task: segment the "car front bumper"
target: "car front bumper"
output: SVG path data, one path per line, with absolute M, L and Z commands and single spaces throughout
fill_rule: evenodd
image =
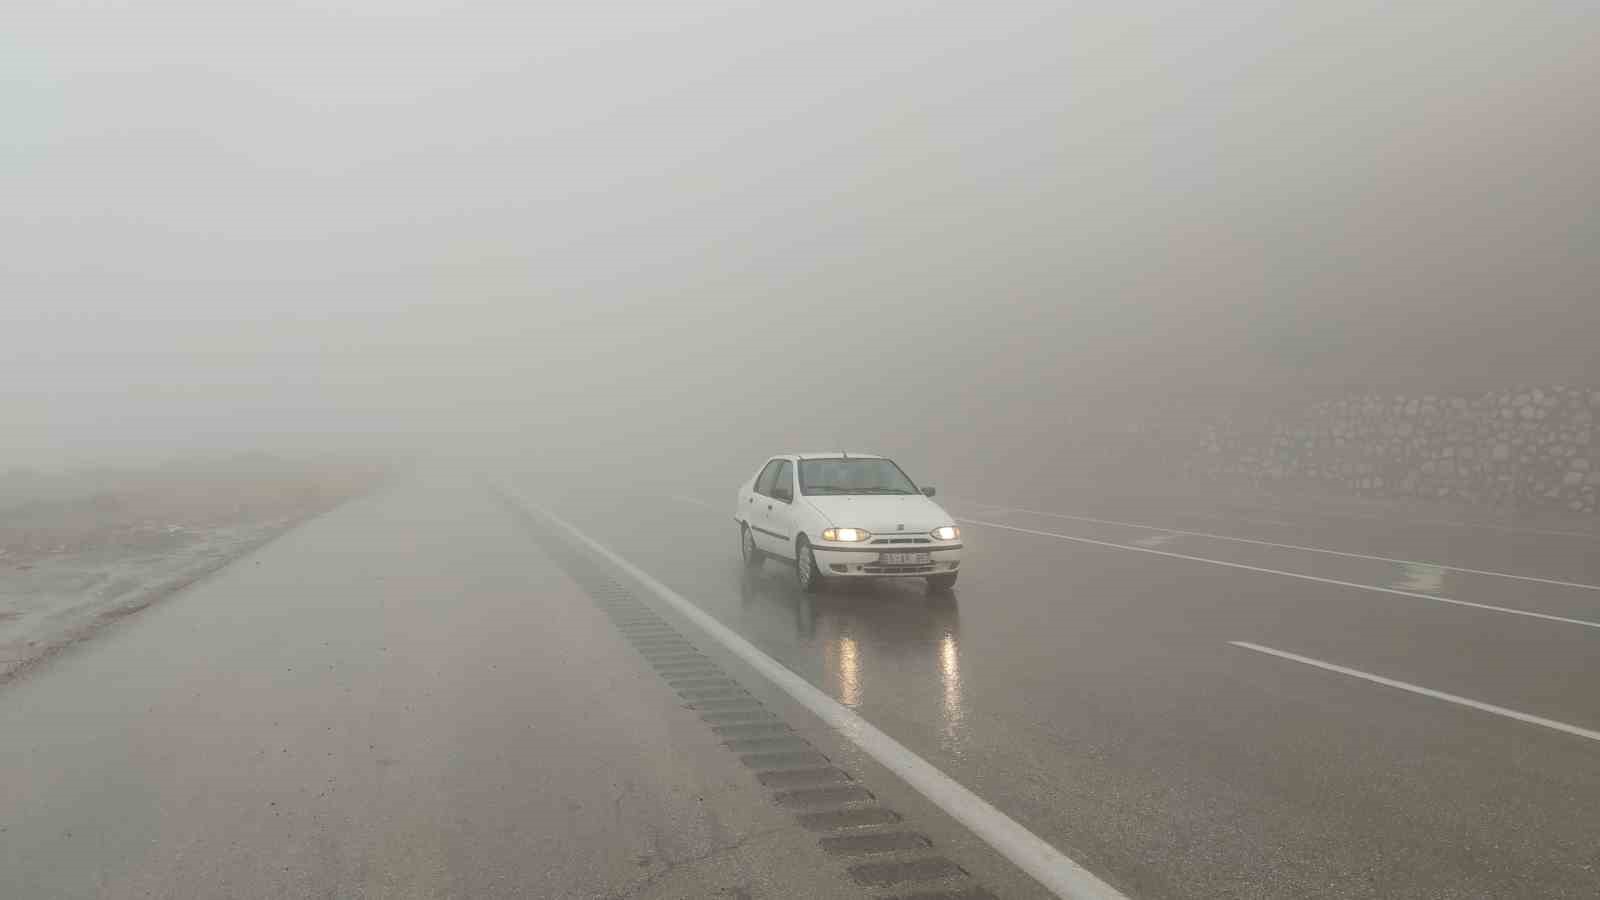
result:
M 941 546 L 895 547 L 891 549 L 863 548 L 836 548 L 824 546 L 812 546 L 819 570 L 825 575 L 832 577 L 858 577 L 873 578 L 896 577 L 924 577 L 930 575 L 947 574 L 958 570 L 962 553 L 961 544 Z M 886 552 L 927 552 L 930 562 L 918 564 L 885 564 L 880 559 L 880 554 Z

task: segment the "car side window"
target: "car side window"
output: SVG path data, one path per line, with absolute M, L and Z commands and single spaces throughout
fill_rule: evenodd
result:
M 783 460 L 771 460 L 764 468 L 756 480 L 753 490 L 760 495 L 769 496 L 776 481 L 780 463 L 787 463 Z
M 792 500 L 793 496 L 793 464 L 787 460 L 781 461 L 772 484 L 772 488 L 785 488 L 787 497 Z

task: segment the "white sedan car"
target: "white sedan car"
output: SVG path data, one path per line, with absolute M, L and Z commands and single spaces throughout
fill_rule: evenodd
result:
M 892 460 L 876 455 L 839 452 L 772 456 L 739 490 L 735 517 L 740 529 L 741 555 L 748 566 L 757 567 L 769 556 L 793 562 L 800 588 L 813 593 L 829 578 L 923 577 L 932 591 L 948 591 L 956 582 L 962 547 L 960 531 L 949 514 L 930 499 L 936 492 L 931 487 L 919 489 Z

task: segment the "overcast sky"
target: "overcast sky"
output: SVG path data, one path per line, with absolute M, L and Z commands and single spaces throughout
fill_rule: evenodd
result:
M 728 428 L 767 441 L 920 440 L 1012 404 L 1254 382 L 1600 380 L 1600 7 L 1591 2 L 1086 2 L 540 3 L 457 0 L 10 2 L 0 15 L 0 462 L 119 450 L 415 439 L 455 431 L 571 445 L 652 440 L 686 450 Z

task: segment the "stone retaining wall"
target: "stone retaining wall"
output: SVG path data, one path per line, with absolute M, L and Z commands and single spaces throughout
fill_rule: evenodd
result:
M 1518 507 L 1544 506 L 1594 514 L 1600 489 L 1600 441 L 1595 422 L 1600 415 L 1600 392 L 1555 386 L 1468 395 L 1351 395 L 1313 403 L 1298 411 L 1272 415 L 1254 423 L 1218 422 L 1203 427 L 1199 458 L 1188 464 L 1191 472 L 1242 477 L 1252 481 L 1318 483 L 1362 495 L 1414 497 Z

